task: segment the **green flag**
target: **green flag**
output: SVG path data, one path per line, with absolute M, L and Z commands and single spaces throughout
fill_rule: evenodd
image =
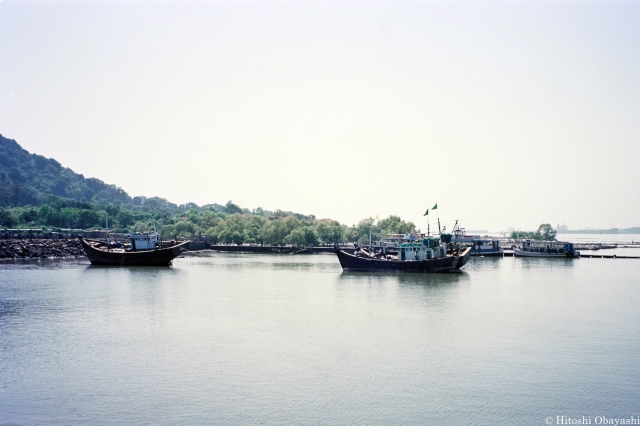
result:
M 437 206 L 437 202 L 431 210 L 432 210 L 439 208 Z
M 427 209 L 427 210 L 423 216 L 427 216 L 429 213 L 429 209 Z

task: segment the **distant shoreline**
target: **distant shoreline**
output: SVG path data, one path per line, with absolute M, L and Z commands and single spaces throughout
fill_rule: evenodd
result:
M 594 229 L 572 230 L 558 230 L 556 234 L 640 234 L 640 227 L 633 227 L 635 228 L 617 229 L 619 228 L 603 229 Z

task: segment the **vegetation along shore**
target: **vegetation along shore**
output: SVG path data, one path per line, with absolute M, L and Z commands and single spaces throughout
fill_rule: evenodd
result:
M 369 239 L 369 226 L 374 220 L 366 217 L 356 225 L 348 226 L 328 218 L 317 218 L 312 214 L 302 214 L 289 211 L 243 208 L 230 201 L 223 205 L 219 204 L 197 205 L 193 203 L 178 205 L 160 197 L 130 196 L 123 189 L 94 178 L 87 178 L 63 166 L 55 160 L 27 152 L 16 141 L 0 136 L 0 229 L 22 229 L 44 228 L 48 230 L 77 229 L 103 229 L 108 216 L 111 230 L 120 233 L 139 232 L 153 229 L 155 219 L 164 239 L 201 236 L 211 243 L 220 244 L 317 245 L 358 241 L 364 243 Z M 415 225 L 396 216 L 390 216 L 374 223 L 373 234 L 416 232 Z

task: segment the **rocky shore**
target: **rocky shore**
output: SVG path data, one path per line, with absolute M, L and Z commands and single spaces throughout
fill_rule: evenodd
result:
M 58 240 L 42 239 L 24 239 L 20 240 L 6 239 L 0 240 L 0 259 L 25 258 L 42 258 L 57 257 L 86 256 L 79 239 L 62 239 Z

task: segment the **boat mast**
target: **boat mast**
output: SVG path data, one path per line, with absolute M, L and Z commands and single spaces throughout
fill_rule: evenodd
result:
M 109 251 L 109 238 L 108 221 L 108 213 L 105 217 L 106 229 L 106 237 L 107 247 L 107 251 Z

